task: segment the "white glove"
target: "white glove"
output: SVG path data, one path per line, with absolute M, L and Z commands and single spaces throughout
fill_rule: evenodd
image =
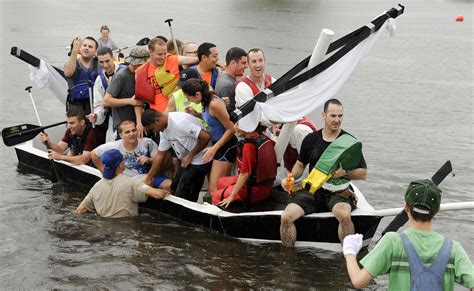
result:
M 351 254 L 356 255 L 357 255 L 360 250 L 362 247 L 363 240 L 363 236 L 360 234 L 353 234 L 345 237 L 343 241 L 343 252 L 344 256 Z

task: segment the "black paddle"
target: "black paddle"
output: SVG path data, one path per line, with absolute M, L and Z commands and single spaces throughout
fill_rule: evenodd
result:
M 30 140 L 36 137 L 38 134 L 46 129 L 67 123 L 66 121 L 62 121 L 51 125 L 45 126 L 41 126 L 29 124 L 23 124 L 5 128 L 2 131 L 2 137 L 3 141 L 6 146 L 13 146 Z
M 406 212 L 403 209 L 390 223 L 386 228 L 382 231 L 381 238 L 388 232 L 395 232 L 401 227 L 408 221 L 408 217 Z M 432 182 L 438 185 L 452 172 L 452 166 L 450 161 L 448 160 L 431 178 Z
M 123 50 L 133 47 L 137 46 L 141 46 L 148 45 L 148 44 L 150 40 L 150 38 L 146 37 L 145 37 L 141 39 L 134 45 L 127 46 L 121 49 Z M 117 49 L 116 51 L 118 51 Z

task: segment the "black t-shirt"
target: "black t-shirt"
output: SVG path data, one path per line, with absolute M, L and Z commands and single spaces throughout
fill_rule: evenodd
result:
M 322 134 L 322 129 L 307 135 L 302 142 L 300 152 L 298 158 L 299 161 L 306 165 L 309 163 L 309 169 L 310 173 L 328 146 L 333 142 L 324 141 Z M 359 168 L 367 168 L 363 153 L 359 164 Z M 339 137 L 344 134 L 350 134 L 342 130 L 338 136 Z

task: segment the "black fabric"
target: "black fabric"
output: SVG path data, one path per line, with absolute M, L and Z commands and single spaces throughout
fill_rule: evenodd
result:
M 184 170 L 181 166 L 178 170 L 173 180 L 171 185 L 171 189 L 175 191 L 175 195 L 190 201 L 197 202 L 199 195 L 201 189 L 204 182 L 205 177 L 209 171 L 212 163 L 209 163 L 201 165 L 190 165 Z

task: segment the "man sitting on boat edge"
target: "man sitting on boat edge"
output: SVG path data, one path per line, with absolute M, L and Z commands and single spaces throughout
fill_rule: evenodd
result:
M 313 196 L 309 191 L 301 190 L 294 193 L 291 197 L 289 203 L 281 215 L 280 234 L 283 245 L 289 247 L 293 247 L 297 237 L 295 221 L 301 217 L 316 212 L 331 211 L 339 222 L 338 235 L 341 243 L 346 235 L 355 233 L 354 226 L 351 219 L 351 211 L 357 207 L 355 201 L 352 197 L 344 195 L 347 191 L 331 191 L 320 187 Z M 303 140 L 298 158 L 291 172 L 293 177 L 282 180 L 282 187 L 288 192 L 289 180 L 293 181 L 301 176 L 306 165 L 309 164 L 312 170 L 330 144 L 340 136 L 348 133 L 341 129 L 343 114 L 343 107 L 341 102 L 336 99 L 330 99 L 324 105 L 324 110 L 322 116 L 324 123 L 324 127 L 318 131 L 308 134 Z M 358 168 L 348 171 L 340 167 L 331 175 L 334 179 L 345 177 L 349 180 L 364 180 L 367 176 L 367 166 L 362 154 Z
M 95 131 L 95 129 L 91 127 L 86 118 L 85 112 L 81 109 L 70 109 L 67 114 L 67 129 L 61 141 L 57 144 L 53 144 L 46 133 L 40 133 L 41 142 L 44 143 L 48 146 L 48 158 L 56 160 L 64 160 L 76 165 L 87 164 L 91 161 L 91 152 L 97 145 L 105 141 L 104 131 Z M 68 148 L 69 150 L 68 154 L 63 154 Z
M 160 200 L 170 193 L 165 190 L 153 188 L 140 181 L 127 176 L 123 174 L 125 161 L 122 154 L 117 150 L 113 149 L 107 151 L 102 155 L 101 162 L 104 165 L 102 173 L 104 177 L 94 185 L 76 210 L 76 213 L 81 214 L 87 211 L 96 211 L 101 217 L 116 218 L 134 216 L 138 216 L 138 203 L 145 202 L 149 196 Z

